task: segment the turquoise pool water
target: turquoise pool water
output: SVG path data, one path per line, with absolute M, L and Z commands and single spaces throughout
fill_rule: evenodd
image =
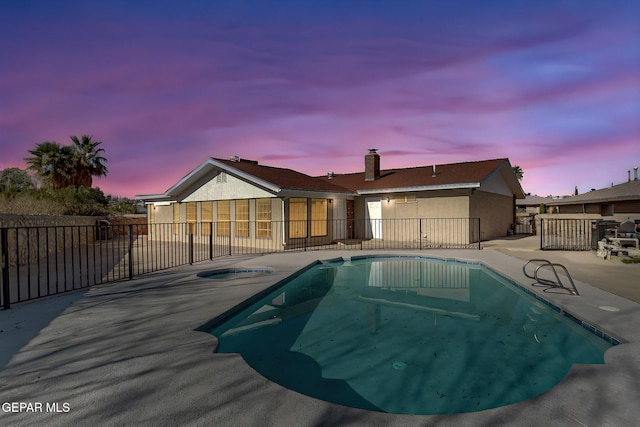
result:
M 391 413 L 418 414 L 444 414 L 477 411 L 506 405 L 533 397 L 556 385 L 575 363 L 602 363 L 605 350 L 612 345 L 482 265 L 422 258 L 387 257 L 357 259 L 319 263 L 309 267 L 264 293 L 209 322 L 205 329 L 219 338 L 218 352 L 241 354 L 248 364 L 265 377 L 285 387 L 316 398 L 348 406 Z

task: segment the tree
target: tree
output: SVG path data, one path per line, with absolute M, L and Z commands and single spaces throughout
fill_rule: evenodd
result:
M 545 206 L 542 202 L 539 206 L 539 213 L 541 214 L 545 214 L 546 212 L 546 204 Z
M 517 179 L 520 181 L 523 179 L 524 172 L 523 171 L 518 165 L 512 167 L 513 171 Z
M 56 189 L 63 188 L 72 184 L 73 166 L 73 150 L 68 146 L 62 146 L 55 142 L 46 141 L 37 145 L 35 149 L 27 151 L 34 157 L 29 157 L 25 159 L 29 169 L 35 172 L 41 179 L 44 185 Z
M 55 142 L 46 141 L 37 145 L 35 149 L 28 151 L 33 157 L 25 158 L 29 169 L 35 172 L 42 180 L 44 185 L 55 190 L 71 186 L 91 188 L 93 176 L 106 176 L 108 171 L 105 165 L 107 159 L 103 157 L 104 149 L 98 147 L 102 142 L 92 140 L 92 136 L 84 135 L 79 139 L 75 136 L 71 136 L 72 146 L 62 146 Z
M 0 192 L 14 193 L 35 188 L 35 185 L 31 177 L 26 170 L 15 168 L 6 168 L 0 172 Z
M 102 156 L 104 149 L 98 147 L 102 142 L 92 140 L 92 136 L 87 135 L 83 135 L 80 140 L 75 136 L 71 136 L 74 151 L 73 168 L 73 184 L 79 187 L 92 187 L 92 176 L 107 176 L 108 170 L 104 163 L 108 160 Z

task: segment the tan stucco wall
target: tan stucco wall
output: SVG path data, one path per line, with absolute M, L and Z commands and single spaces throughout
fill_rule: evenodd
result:
M 370 237 L 372 233 L 367 233 L 366 212 L 366 200 L 380 198 L 382 210 L 382 227 L 381 234 L 383 240 L 414 241 L 421 240 L 430 244 L 445 244 L 452 236 L 445 230 L 457 224 L 448 220 L 452 218 L 469 218 L 469 198 L 470 190 L 444 190 L 442 191 L 414 192 L 410 193 L 369 195 L 356 198 L 355 208 L 356 212 L 356 237 Z M 474 238 L 469 231 L 465 229 L 462 235 L 457 235 L 453 238 L 458 242 L 464 242 Z M 448 219 L 441 221 L 417 221 L 418 218 L 435 219 L 439 218 Z M 411 198 L 415 197 L 415 200 L 405 201 L 404 196 Z
M 469 217 L 469 198 L 467 194 L 461 194 L 463 191 L 456 191 L 446 195 L 446 192 L 439 191 L 428 198 L 420 198 L 418 201 L 418 209 L 422 218 L 465 218 Z
M 415 202 L 399 203 L 394 199 L 399 195 L 387 194 L 369 195 L 355 198 L 355 218 L 362 221 L 366 216 L 366 199 L 379 197 L 382 202 L 382 220 L 393 219 L 426 218 L 480 218 L 481 234 L 481 239 L 491 239 L 507 235 L 509 229 L 513 223 L 513 197 L 475 190 L 444 190 L 440 191 L 410 193 L 405 195 L 417 197 Z M 362 226 L 357 223 L 359 236 L 363 234 Z M 407 226 L 407 233 L 413 233 L 416 231 Z M 390 235 L 383 229 L 383 238 Z
M 155 223 L 159 224 L 164 223 L 171 223 L 173 220 L 173 206 L 168 206 L 160 205 L 162 206 L 147 205 L 147 209 L 149 213 L 153 209 L 155 213 Z
M 513 223 L 513 197 L 478 191 L 474 191 L 470 199 L 470 208 L 469 212 L 470 216 L 480 218 L 481 239 L 484 240 L 506 236 Z
M 469 217 L 469 200 L 468 196 L 470 192 L 467 190 L 444 190 L 442 191 L 416 192 L 410 193 L 388 194 L 369 195 L 356 198 L 355 208 L 356 218 L 365 218 L 365 200 L 371 198 L 381 198 L 382 202 L 382 219 L 430 218 L 465 218 Z M 409 202 L 398 202 L 395 198 L 404 196 L 415 197 L 417 201 Z

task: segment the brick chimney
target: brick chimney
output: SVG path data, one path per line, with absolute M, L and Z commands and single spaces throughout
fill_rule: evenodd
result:
M 369 149 L 369 153 L 365 157 L 365 181 L 374 181 L 380 177 L 380 157 L 375 148 L 373 149 Z

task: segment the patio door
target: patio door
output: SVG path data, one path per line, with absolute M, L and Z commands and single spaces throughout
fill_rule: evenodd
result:
M 382 206 L 380 198 L 366 198 L 366 238 L 382 239 Z

